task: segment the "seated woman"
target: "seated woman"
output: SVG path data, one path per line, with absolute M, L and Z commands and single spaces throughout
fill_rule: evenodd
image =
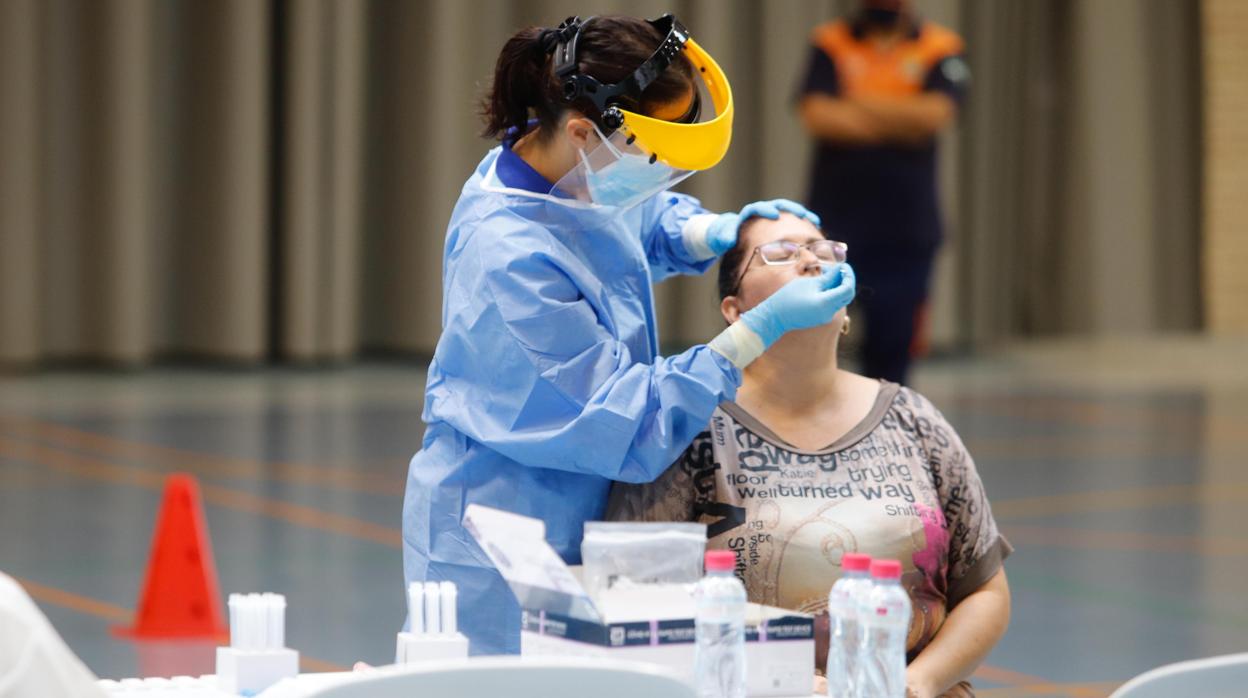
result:
M 908 641 L 907 693 L 918 698 L 974 696 L 966 680 L 1005 632 L 1011 600 L 1002 561 L 1013 549 L 999 532 L 974 463 L 957 434 L 931 403 L 914 391 L 889 382 L 872 380 L 837 368 L 838 338 L 849 331 L 850 319 L 841 311 L 829 325 L 788 333 L 746 368 L 736 402 L 719 405 L 709 426 L 659 480 L 645 485 L 615 485 L 608 513 L 609 519 L 700 521 L 708 524 L 709 548 L 734 550 L 750 601 L 819 614 L 824 635 L 820 654 L 826 654 L 826 611 L 828 591 L 839 576 L 842 553 L 856 552 L 903 561 L 903 582 L 914 607 Z M 730 323 L 795 277 L 820 273 L 821 265 L 845 261 L 845 246 L 826 239 L 812 223 L 786 214 L 775 220 L 757 219 L 742 227 L 737 248 L 725 255 L 718 273 L 722 315 Z

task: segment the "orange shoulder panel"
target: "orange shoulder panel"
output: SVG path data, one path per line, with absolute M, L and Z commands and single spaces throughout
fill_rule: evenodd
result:
M 812 43 L 826 53 L 835 63 L 838 57 L 843 56 L 849 51 L 854 50 L 854 39 L 845 20 L 835 20 L 816 27 L 812 34 Z
M 947 57 L 963 53 L 965 46 L 963 39 L 956 33 L 942 26 L 932 22 L 923 22 L 916 44 L 924 63 L 930 67 Z

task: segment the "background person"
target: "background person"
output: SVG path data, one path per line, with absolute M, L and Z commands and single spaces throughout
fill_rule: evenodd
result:
M 814 30 L 810 62 L 801 85 L 800 114 L 803 126 L 817 142 L 807 201 L 829 230 L 853 249 L 855 269 L 863 284 L 856 315 L 865 319 L 861 369 L 865 375 L 906 384 L 911 357 L 925 347 L 926 308 L 933 262 L 942 237 L 936 182 L 937 134 L 951 123 L 965 94 L 970 74 L 962 57 L 964 43 L 954 32 L 916 17 L 905 0 L 864 0 L 856 16 L 827 23 Z

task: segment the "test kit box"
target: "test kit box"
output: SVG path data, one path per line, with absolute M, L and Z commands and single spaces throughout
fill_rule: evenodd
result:
M 659 664 L 693 680 L 695 637 L 694 602 L 686 589 L 673 585 L 648 588 L 639 586 L 593 601 L 573 572 L 546 542 L 543 521 L 475 505 L 468 506 L 463 522 L 507 581 L 522 607 L 521 653 L 528 655 L 591 656 Z M 811 615 L 750 603 L 746 615 L 747 695 L 756 698 L 812 695 L 814 664 L 814 621 Z
M 588 622 L 527 608 L 523 613 L 521 643 L 521 654 L 541 655 L 608 657 L 629 661 L 651 662 L 679 672 L 692 682 L 693 676 L 695 630 L 693 618 L 658 620 L 647 622 Z M 813 692 L 814 658 L 813 619 L 807 615 L 751 604 L 751 612 L 769 613 L 770 617 L 750 620 L 747 613 L 746 635 L 747 695 L 752 697 L 809 696 Z

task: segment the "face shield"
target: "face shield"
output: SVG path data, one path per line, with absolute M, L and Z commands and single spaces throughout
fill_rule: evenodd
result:
M 613 85 L 603 85 L 593 78 L 576 71 L 575 44 L 582 23 L 576 18 L 568 19 L 560 29 L 569 35 L 556 49 L 555 72 L 562 79 L 566 102 L 588 97 L 599 109 L 601 124 L 595 124 L 597 142 L 578 153 L 579 162 L 554 186 L 553 194 L 595 204 L 629 208 L 678 183 L 695 172 L 711 168 L 723 158 L 730 144 L 733 110 L 731 89 L 722 70 L 673 17 L 667 15 L 650 23 L 667 34 L 657 51 L 625 80 Z M 639 102 L 642 91 L 683 52 L 692 65 L 696 76 L 693 100 L 685 116 L 672 122 L 624 110 L 614 103 L 621 95 L 630 95 Z M 714 109 L 703 108 L 704 96 L 708 97 Z
M 589 203 L 629 208 L 678 183 L 693 174 L 693 170 L 679 169 L 657 159 L 652 161 L 651 154 L 618 130 L 607 136 L 595 125 L 598 144 L 587 150 L 578 151 L 579 163 L 554 185 L 555 193 Z

